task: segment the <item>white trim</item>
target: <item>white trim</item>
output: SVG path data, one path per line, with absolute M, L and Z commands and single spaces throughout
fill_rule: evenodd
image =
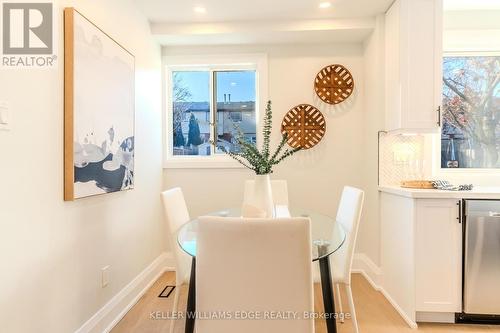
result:
M 165 169 L 212 169 L 216 168 L 223 169 L 244 169 L 245 167 L 237 162 L 231 159 L 227 156 L 208 156 L 204 157 L 194 156 L 184 156 L 180 158 L 173 157 L 165 159 L 163 167 Z
M 417 323 L 410 318 L 399 306 L 396 301 L 395 302 L 386 290 L 382 287 L 379 290 L 382 294 L 393 307 L 399 314 L 402 318 L 409 326 L 410 328 L 414 329 L 418 328 L 418 327 Z
M 443 54 L 443 58 L 446 57 L 461 57 L 482 56 L 487 57 L 492 56 L 500 56 L 500 50 L 495 51 L 493 50 L 488 51 L 468 50 L 464 50 L 462 51 L 444 51 Z
M 360 274 L 367 280 L 370 285 L 374 290 L 379 291 L 381 290 L 381 287 L 375 283 L 371 277 L 367 274 L 365 270 L 359 269 L 354 270 L 354 268 L 351 272 L 355 274 Z
M 223 55 L 199 55 L 177 56 L 163 56 L 163 90 L 165 94 L 164 100 L 164 120 L 163 124 L 164 132 L 163 142 L 164 149 L 163 168 L 243 168 L 243 166 L 229 157 L 223 154 L 207 156 L 173 156 L 171 144 L 170 140 L 171 136 L 171 131 L 169 127 L 172 122 L 172 106 L 169 102 L 172 98 L 170 89 L 171 83 L 171 74 L 172 70 L 208 70 L 206 71 L 239 69 L 244 70 L 256 70 L 256 101 L 255 108 L 257 124 L 257 145 L 261 142 L 261 134 L 259 130 L 259 125 L 262 121 L 268 97 L 268 67 L 267 54 L 227 54 Z M 210 93 L 210 103 L 213 104 L 213 97 Z M 211 135 L 213 136 L 213 130 L 211 127 Z
M 164 252 L 158 257 L 147 267 L 119 292 L 81 326 L 75 333 L 105 333 L 110 332 L 113 328 L 137 302 L 160 276 L 166 271 L 171 271 L 175 270 L 171 265 L 173 261 L 172 253 L 168 253 Z
M 351 270 L 352 273 L 358 273 L 362 274 L 365 278 L 375 290 L 380 291 L 380 284 L 382 275 L 381 270 L 366 254 L 362 253 L 355 253 L 353 260 L 353 266 Z
M 415 329 L 418 327 L 417 323 L 410 318 L 408 316 L 399 306 L 385 290 L 381 285 L 382 279 L 382 272 L 381 268 L 374 263 L 366 254 L 362 253 L 355 253 L 353 263 L 352 273 L 359 273 L 363 275 L 363 276 L 375 290 L 381 292 L 381 293 L 393 307 L 396 311 L 409 326 L 410 328 Z

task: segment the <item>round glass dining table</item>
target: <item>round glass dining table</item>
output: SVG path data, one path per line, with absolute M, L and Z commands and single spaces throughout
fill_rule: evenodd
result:
M 330 270 L 330 263 L 329 256 L 342 247 L 346 238 L 346 234 L 342 227 L 333 217 L 305 209 L 281 206 L 276 206 L 276 213 L 277 217 L 307 217 L 311 219 L 312 259 L 319 262 L 323 300 L 325 310 L 324 317 L 326 321 L 328 333 L 336 333 L 336 317 L 335 313 L 333 289 Z M 177 236 L 178 244 L 183 251 L 193 257 L 192 262 L 187 305 L 187 313 L 194 314 L 196 310 L 195 303 L 195 281 L 197 241 L 198 219 L 193 219 L 182 226 L 179 230 Z M 232 217 L 241 217 L 241 209 L 235 208 L 231 208 L 210 213 L 205 215 L 209 216 Z M 186 318 L 185 333 L 194 333 L 195 315 L 188 315 Z
M 308 210 L 293 208 L 288 208 L 291 217 L 309 217 L 311 221 L 312 252 L 313 262 L 325 257 L 327 257 L 339 249 L 345 240 L 345 233 L 339 223 L 332 217 Z M 194 219 L 181 227 L 178 232 L 177 239 L 179 245 L 183 251 L 193 257 L 196 257 L 196 245 L 198 225 L 198 220 Z M 207 214 L 207 216 L 234 217 L 241 217 L 241 209 L 235 208 L 222 210 Z

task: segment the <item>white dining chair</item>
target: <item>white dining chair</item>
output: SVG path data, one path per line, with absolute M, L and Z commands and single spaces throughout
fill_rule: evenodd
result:
M 182 190 L 179 188 L 172 188 L 161 193 L 163 203 L 164 211 L 167 223 L 169 229 L 170 241 L 174 257 L 176 268 L 176 279 L 174 299 L 172 313 L 176 313 L 177 310 L 181 286 L 189 281 L 192 258 L 183 251 L 177 244 L 177 233 L 181 226 L 188 222 L 190 218 L 183 194 Z M 173 332 L 175 321 L 172 320 L 170 332 Z
M 310 222 L 308 218 L 276 219 L 254 219 L 211 217 L 200 217 L 197 238 L 196 279 L 196 305 L 197 313 L 225 313 L 232 314 L 233 318 L 216 318 L 197 320 L 196 327 L 197 333 L 275 333 L 279 332 L 296 333 L 314 333 L 314 320 L 303 316 L 304 312 L 311 313 L 314 309 L 312 274 L 311 262 L 312 258 Z M 265 316 L 266 313 L 288 313 L 298 313 L 299 318 L 284 320 L 273 320 Z M 262 317 L 237 320 L 238 312 L 242 315 L 258 315 Z
M 273 200 L 273 204 L 281 206 L 288 206 L 289 202 L 288 195 L 288 188 L 286 180 L 271 180 L 271 188 Z M 253 193 L 255 184 L 255 180 L 246 180 L 244 188 L 244 202 L 247 202 L 249 198 L 253 197 Z
M 352 292 L 351 283 L 351 276 L 352 264 L 358 230 L 364 199 L 364 191 L 350 186 L 345 186 L 343 190 L 336 217 L 336 221 L 340 224 L 346 233 L 346 239 L 344 243 L 331 257 L 331 271 L 333 283 L 336 285 L 336 293 L 338 298 L 339 308 L 339 312 L 343 314 L 342 305 L 342 301 L 340 291 L 340 285 L 344 285 L 348 299 L 353 324 L 355 333 L 359 332 Z M 341 315 L 341 322 L 344 323 L 344 317 Z

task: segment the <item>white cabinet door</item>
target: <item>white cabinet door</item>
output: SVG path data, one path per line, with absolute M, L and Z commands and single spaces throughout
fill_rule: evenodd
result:
M 461 306 L 462 228 L 459 218 L 459 201 L 454 199 L 417 199 L 416 210 L 416 240 L 415 244 L 416 270 L 416 310 L 424 312 L 461 312 Z
M 406 130 L 424 132 L 436 132 L 439 127 L 439 114 L 438 109 L 441 103 L 441 95 L 442 27 L 442 0 L 396 0 L 386 14 L 386 109 L 386 129 L 390 131 L 395 130 Z

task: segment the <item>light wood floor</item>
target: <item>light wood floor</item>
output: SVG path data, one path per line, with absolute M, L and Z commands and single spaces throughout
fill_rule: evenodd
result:
M 474 325 L 420 324 L 417 330 L 410 329 L 388 302 L 380 293 L 374 290 L 360 274 L 353 274 L 353 291 L 360 333 L 415 333 L 419 332 L 434 333 L 457 332 L 486 332 L 491 333 L 496 332 L 500 333 L 500 326 Z M 173 294 L 168 298 L 159 298 L 158 296 L 165 286 L 175 284 L 175 274 L 170 271 L 161 276 L 151 288 L 114 328 L 111 333 L 132 332 L 148 333 L 169 332 L 170 320 L 164 319 L 150 319 L 151 313 L 159 311 L 165 314 L 172 309 Z M 320 285 L 315 285 L 316 311 L 322 312 L 321 292 Z M 346 320 L 344 324 L 338 324 L 338 333 L 344 333 L 353 332 L 350 320 Z M 182 287 L 178 310 L 185 310 L 187 293 L 187 287 Z M 316 323 L 316 333 L 326 333 L 325 322 L 319 319 Z M 184 332 L 184 324 L 182 320 L 177 320 L 175 324 L 175 332 L 180 333 Z M 346 298 L 343 294 L 344 311 L 347 311 Z

